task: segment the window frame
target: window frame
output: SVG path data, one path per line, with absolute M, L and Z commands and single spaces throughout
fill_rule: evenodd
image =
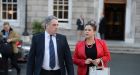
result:
M 57 4 L 54 4 L 55 2 L 53 4 L 53 16 L 54 14 L 55 10 L 57 14 L 56 18 L 57 16 L 59 19 L 59 21 L 63 21 L 68 22 L 68 17 L 69 11 L 68 13 L 69 9 L 69 5 L 68 1 L 70 0 L 66 1 L 63 0 L 61 1 L 57 0 L 56 3 Z M 60 19 L 59 15 L 60 12 L 62 12 L 62 17 Z M 65 18 L 65 14 L 63 13 L 67 12 L 67 18 Z M 54 8 L 54 6 L 56 6 L 56 11 Z M 62 9 L 60 10 L 59 6 L 60 7 L 62 7 Z M 59 4 L 60 1 L 62 4 Z M 65 7 L 67 7 L 66 11 L 65 8 Z M 67 4 L 64 3 L 66 2 Z
M 13 2 L 14 1 L 12 0 L 12 2 L 8 2 L 9 1 L 4 2 L 1 0 L 1 13 L 0 11 L 1 15 L 1 20 L 6 21 L 17 21 L 18 19 L 18 4 L 18 0 L 17 1 L 17 2 Z M 14 13 L 12 14 L 12 18 L 10 19 L 8 19 L 8 5 L 11 4 L 12 6 L 11 10 L 13 10 L 11 11 L 16 13 L 16 19 L 14 19 Z M 6 18 L 4 20 L 3 16 L 3 12 L 6 12 Z M 6 4 L 6 10 L 3 10 L 3 4 Z M 15 12 L 13 6 L 16 5 L 16 10 Z
M 62 19 L 58 18 L 59 23 L 59 27 L 62 28 L 67 29 L 71 29 L 72 28 L 71 24 L 72 16 L 72 0 L 68 0 L 68 18 L 66 19 Z M 48 0 L 48 15 L 54 15 L 53 13 L 54 11 L 54 7 L 53 9 L 54 5 L 54 0 Z

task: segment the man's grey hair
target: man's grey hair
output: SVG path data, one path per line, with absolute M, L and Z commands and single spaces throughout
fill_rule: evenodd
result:
M 48 26 L 50 22 L 54 19 L 56 19 L 57 21 L 58 18 L 52 15 L 51 16 L 47 16 L 43 22 L 43 26 L 46 27 L 47 24 Z

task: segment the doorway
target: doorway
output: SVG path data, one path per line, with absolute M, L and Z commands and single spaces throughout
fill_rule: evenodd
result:
M 105 39 L 110 40 L 124 40 L 125 33 L 124 35 L 125 31 L 125 16 L 126 4 L 121 4 L 109 3 L 105 3 L 104 6 L 104 12 L 106 23 L 105 22 L 106 28 L 105 27 L 106 30 L 105 35 Z

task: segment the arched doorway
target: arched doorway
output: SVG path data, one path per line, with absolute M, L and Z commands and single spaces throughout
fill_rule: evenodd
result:
M 110 40 L 124 40 L 125 38 L 125 16 L 126 10 L 125 12 L 126 8 L 126 1 L 124 0 L 112 0 L 114 1 L 109 0 L 105 0 L 104 7 L 104 13 L 106 22 L 105 23 L 106 27 L 105 31 L 106 29 L 105 35 L 105 39 Z

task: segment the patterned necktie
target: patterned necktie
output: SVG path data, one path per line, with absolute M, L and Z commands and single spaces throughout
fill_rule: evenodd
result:
M 50 35 L 49 50 L 51 51 L 49 51 L 50 55 L 50 60 L 49 65 L 51 69 L 52 67 L 52 70 L 55 66 L 55 62 L 56 64 L 55 59 L 55 53 L 54 46 L 52 38 L 52 35 Z

